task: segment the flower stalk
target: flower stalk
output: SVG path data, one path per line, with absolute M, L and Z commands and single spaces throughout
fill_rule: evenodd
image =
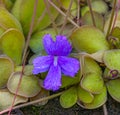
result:
M 41 98 L 37 100 L 30 102 L 19 105 L 16 106 L 11 109 L 13 110 L 17 109 L 28 106 L 39 103 L 43 101 L 49 100 L 59 96 L 62 94 L 63 94 L 64 90 L 63 92 L 61 92 L 51 95 L 47 97 Z M 9 107 L 8 109 L 1 111 L 0 114 L 1 115 L 7 112 L 9 112 Z
M 108 29 L 107 32 L 106 37 L 107 39 L 110 33 L 111 33 L 111 29 L 113 22 L 115 12 L 117 0 L 114 0 L 114 4 L 112 9 L 111 16 Z

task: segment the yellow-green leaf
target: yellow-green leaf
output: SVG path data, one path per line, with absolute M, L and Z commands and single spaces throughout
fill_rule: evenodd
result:
M 77 92 L 76 87 L 71 87 L 71 88 L 65 91 L 60 97 L 60 103 L 63 108 L 69 108 L 73 106 L 77 101 Z
M 120 79 L 114 79 L 116 80 L 111 80 L 106 83 L 108 90 L 109 93 L 112 97 L 114 99 L 119 102 L 120 102 L 120 92 L 119 94 L 120 90 Z
M 4 32 L 0 38 L 0 44 L 2 52 L 11 58 L 15 63 L 16 64 L 18 65 L 21 64 L 22 55 L 25 43 L 25 39 L 23 35 L 19 30 L 11 28 Z
M 22 75 L 24 76 L 22 76 L 22 81 L 21 81 L 19 89 L 17 94 L 24 97 L 34 97 L 35 96 L 40 92 L 41 88 L 39 84 L 39 83 L 38 79 L 34 76 L 33 75 L 29 76 Z M 9 79 L 7 85 L 7 89 L 8 87 L 9 91 L 15 94 L 19 83 L 20 82 L 21 72 L 16 72 L 12 74 Z
M 14 70 L 14 63 L 13 62 L 9 57 L 5 56 L 0 56 L 0 88 L 6 86 L 8 80 L 11 74 Z

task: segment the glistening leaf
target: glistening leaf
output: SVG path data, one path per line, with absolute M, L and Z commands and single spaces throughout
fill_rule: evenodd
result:
M 11 74 L 14 70 L 14 63 L 13 62 L 9 57 L 5 56 L 0 56 L 0 88 L 4 87 L 5 86 L 6 86 L 8 80 Z
M 60 103 L 63 108 L 68 108 L 73 106 L 77 101 L 77 92 L 76 87 L 71 87 L 71 88 L 65 91 L 60 97 Z
M 84 108 L 89 109 L 94 109 L 98 108 L 104 104 L 106 102 L 107 98 L 107 91 L 105 86 L 104 86 L 101 93 L 99 94 L 94 95 L 94 100 L 90 103 L 85 103 L 81 104 L 79 101 L 78 104 Z
M 79 101 L 80 101 L 84 103 L 90 103 L 94 100 L 94 96 L 89 92 L 85 90 L 80 86 L 79 85 L 77 89 L 78 97 Z
M 24 97 L 34 97 L 35 96 L 40 92 L 41 88 L 39 84 L 39 83 L 38 79 L 34 76 L 33 75 L 29 76 L 23 75 L 22 77 L 22 81 L 21 81 L 19 89 L 17 94 Z M 9 79 L 7 85 L 7 89 L 8 87 L 9 91 L 15 94 L 19 83 L 20 82 L 21 72 L 16 72 L 12 74 Z
M 120 92 L 119 94 L 120 88 L 120 79 L 114 79 L 116 80 L 111 80 L 106 83 L 108 90 L 109 93 L 112 97 L 114 99 L 119 102 L 120 102 Z
M 75 77 L 66 76 L 62 76 L 62 84 L 61 88 L 62 88 L 73 85 L 79 83 L 82 76 L 81 77 L 80 70 L 75 76 Z
M 0 43 L 2 52 L 11 58 L 15 63 L 16 64 L 18 65 L 21 64 L 21 61 L 23 50 L 25 43 L 25 39 L 23 35 L 19 30 L 11 28 L 12 29 L 9 29 L 2 34 L 2 36 L 0 36 Z
M 16 16 L 21 23 L 23 28 L 23 30 L 26 36 L 29 30 L 32 17 L 33 13 L 34 6 L 35 0 L 16 0 L 16 1 L 13 7 L 12 12 L 14 15 L 15 16 Z M 47 14 L 47 10 L 45 4 L 43 0 L 38 0 L 38 2 L 36 8 L 35 22 L 34 23 L 33 31 L 45 29 L 47 27 L 51 24 L 51 19 L 48 13 Z M 49 12 L 51 13 L 53 21 L 54 20 L 55 20 L 58 14 L 57 10 L 55 10 L 50 4 L 49 6 Z M 56 0 L 52 0 L 52 2 L 54 2 L 57 6 L 59 5 L 57 1 Z
M 120 49 L 113 49 L 111 50 L 105 51 L 103 58 L 104 63 L 107 67 L 108 68 L 111 70 L 115 70 L 120 71 L 120 60 L 119 62 L 120 56 Z
M 11 28 L 15 28 L 21 31 L 22 31 L 22 28 L 18 20 L 10 13 L 3 7 L 2 6 L 1 4 L 0 9 L 0 28 L 2 28 L 6 30 Z
M 10 107 L 11 107 L 11 106 L 13 102 L 13 98 L 14 100 L 15 95 L 9 92 L 8 89 L 3 89 L 1 90 L 0 91 L 0 111 L 4 110 Z M 28 101 L 28 98 L 23 97 L 19 96 L 16 96 L 16 98 L 14 104 L 15 105 L 20 104 L 18 103 L 23 103 Z M 6 99 L 7 99 L 7 100 L 6 101 Z
M 109 49 L 109 45 L 105 37 L 104 33 L 97 28 L 92 26 L 83 26 L 79 28 L 74 31 L 70 37 L 74 47 L 79 51 L 83 51 L 89 53 L 94 53 L 98 51 L 108 50 Z
M 88 73 L 82 78 L 81 83 L 81 87 L 90 92 L 96 94 L 100 94 L 102 91 L 104 84 L 104 82 L 101 75 L 96 73 Z

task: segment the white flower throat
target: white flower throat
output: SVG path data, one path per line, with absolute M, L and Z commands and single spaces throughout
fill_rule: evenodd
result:
M 54 56 L 54 63 L 53 61 L 54 66 L 57 66 L 58 64 L 58 56 Z

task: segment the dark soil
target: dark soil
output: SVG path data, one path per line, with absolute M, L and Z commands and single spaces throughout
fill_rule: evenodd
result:
M 46 105 L 39 107 L 32 106 L 21 109 L 25 115 L 103 115 L 102 108 L 94 110 L 86 110 L 77 105 L 77 104 L 72 107 L 68 109 L 66 109 L 62 108 L 59 102 L 59 100 L 60 99 L 56 98 L 52 100 L 49 100 L 49 101 Z
M 89 110 L 81 108 L 78 104 L 77 106 L 77 104 L 72 107 L 68 109 L 66 109 L 62 108 L 59 102 L 59 99 L 57 98 L 50 100 L 49 101 L 46 105 L 42 106 L 36 106 L 34 105 L 22 108 L 19 110 L 12 111 L 14 112 L 10 115 L 104 115 L 102 107 L 98 108 L 100 109 Z M 119 103 L 115 101 L 110 97 L 109 98 L 106 104 L 107 106 L 108 115 L 120 115 L 120 103 Z

